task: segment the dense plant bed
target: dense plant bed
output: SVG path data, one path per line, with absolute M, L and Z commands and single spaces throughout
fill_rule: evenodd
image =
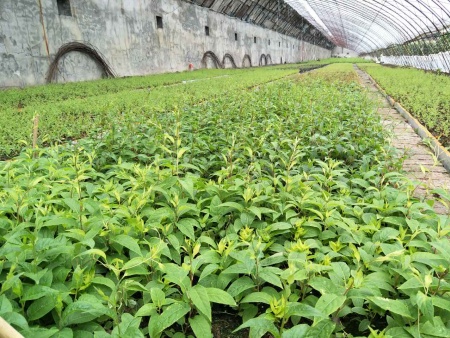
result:
M 416 69 L 402 68 L 393 68 L 372 64 L 370 65 L 360 65 L 360 68 L 368 72 L 379 84 L 386 92 L 403 106 L 423 124 L 446 147 L 450 147 L 450 79 L 448 76 L 435 73 L 431 73 Z
M 92 131 L 93 136 L 80 140 L 76 145 L 24 151 L 18 158 L 0 164 L 0 314 L 28 337 L 210 337 L 224 327 L 223 318 L 240 318 L 236 330 L 254 337 L 448 337 L 450 320 L 449 275 L 450 251 L 447 238 L 450 228 L 447 217 L 435 215 L 429 202 L 414 200 L 411 187 L 400 174 L 391 172 L 398 164 L 392 160 L 379 119 L 363 91 L 340 66 L 335 66 L 334 83 L 315 72 L 229 95 L 218 95 L 200 103 L 186 104 L 167 111 L 148 109 L 139 116 L 130 112 L 116 118 L 113 129 Z M 435 192 L 448 200 L 446 192 Z
M 5 102 L 10 101 L 12 105 L 0 106 L 0 159 L 10 158 L 18 153 L 26 144 L 30 144 L 33 127 L 33 117 L 39 113 L 39 143 L 43 145 L 83 137 L 92 129 L 105 126 L 114 122 L 115 118 L 131 111 L 136 115 L 151 110 L 166 110 L 176 106 L 181 106 L 187 102 L 196 102 L 235 91 L 241 91 L 259 84 L 278 79 L 297 72 L 295 70 L 269 68 L 267 69 L 231 70 L 212 70 L 187 73 L 158 75 L 139 78 L 115 79 L 87 82 L 83 88 L 83 83 L 28 88 L 20 91 L 15 90 L 0 92 L 0 99 Z

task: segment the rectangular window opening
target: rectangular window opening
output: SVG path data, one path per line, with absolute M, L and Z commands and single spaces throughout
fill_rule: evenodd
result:
M 268 41 L 268 45 L 272 44 L 271 43 L 270 38 Z
M 210 36 L 210 31 L 209 26 L 205 26 L 205 34 L 206 36 Z
M 70 4 L 70 0 L 57 0 L 57 2 L 58 14 L 64 16 L 72 16 L 71 6 Z
M 163 18 L 160 16 L 156 16 L 157 28 L 159 29 L 163 29 Z
M 281 47 L 281 42 L 279 42 L 279 47 Z
M 254 37 L 254 43 L 257 43 L 257 37 Z
M 238 41 L 238 35 L 239 34 L 235 33 L 235 41 Z

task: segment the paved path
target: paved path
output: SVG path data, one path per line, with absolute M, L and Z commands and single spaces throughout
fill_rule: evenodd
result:
M 391 141 L 393 146 L 400 151 L 400 156 L 405 156 L 406 158 L 403 165 L 403 169 L 409 178 L 416 182 L 418 186 L 415 192 L 416 197 L 433 199 L 430 191 L 435 188 L 442 188 L 450 190 L 450 175 L 438 160 L 433 155 L 431 149 L 424 145 L 421 138 L 400 114 L 391 106 L 383 95 L 379 91 L 368 75 L 355 67 L 362 85 L 368 89 L 370 97 L 377 103 L 377 109 L 382 118 L 382 122 L 387 128 L 393 132 Z M 439 203 L 435 203 L 435 210 L 440 214 L 448 214 L 447 208 Z

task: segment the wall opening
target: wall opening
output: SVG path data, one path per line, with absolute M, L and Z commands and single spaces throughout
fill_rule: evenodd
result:
M 163 29 L 163 18 L 160 16 L 156 16 L 157 28 L 159 29 Z
M 235 41 L 238 41 L 238 35 L 239 34 L 235 33 Z
M 279 42 L 279 47 L 281 47 L 281 42 Z
M 270 38 L 268 41 L 268 45 L 272 44 L 271 43 Z
M 206 36 L 210 36 L 210 31 L 209 26 L 205 26 L 205 34 Z
M 59 15 L 68 16 L 72 16 L 71 6 L 70 4 L 70 0 L 57 0 L 57 4 L 58 12 Z
M 254 43 L 257 43 L 257 37 L 254 37 Z
M 268 64 L 266 55 L 264 54 L 263 53 L 260 57 L 259 66 L 266 66 Z

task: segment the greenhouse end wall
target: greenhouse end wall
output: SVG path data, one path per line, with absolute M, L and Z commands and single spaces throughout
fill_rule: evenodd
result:
M 204 53 L 211 50 L 221 61 L 226 53 L 231 55 L 238 67 L 243 67 L 245 56 L 249 55 L 253 66 L 258 66 L 265 55 L 270 55 L 267 63 L 296 62 L 331 57 L 331 51 L 261 27 L 211 11 L 202 7 L 177 0 L 150 0 L 132 1 L 84 0 L 70 1 L 2 0 L 0 4 L 0 87 L 26 86 L 45 83 L 48 70 L 50 65 L 61 46 L 74 41 L 86 42 L 101 54 L 118 76 L 130 76 L 187 70 L 190 63 L 196 68 L 208 66 L 210 62 L 202 63 Z M 102 76 L 102 68 L 91 58 L 79 52 L 71 52 L 62 57 L 58 64 L 56 81 L 65 82 L 95 79 Z M 157 16 L 161 18 L 157 23 Z

